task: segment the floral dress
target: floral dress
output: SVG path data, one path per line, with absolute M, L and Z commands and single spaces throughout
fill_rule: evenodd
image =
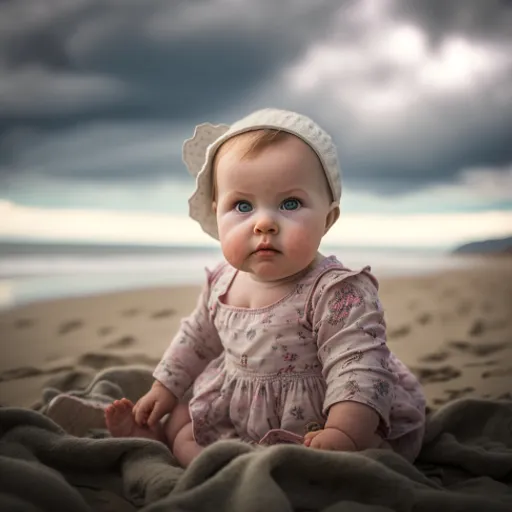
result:
M 378 413 L 380 420 L 378 433 L 399 453 L 411 461 L 418 455 L 423 440 L 426 402 L 420 384 L 414 376 L 387 347 L 384 314 L 378 296 L 378 284 L 368 268 L 352 272 L 331 255 L 306 274 L 290 293 L 272 305 L 254 310 L 226 305 L 222 301 L 238 271 L 227 264 L 222 264 L 209 274 L 207 283 L 192 314 L 181 322 L 181 326 L 154 372 L 154 377 L 181 399 L 190 389 L 189 409 L 196 441 L 205 447 L 217 440 L 234 438 L 253 443 L 270 444 L 269 439 L 300 439 L 314 425 L 323 427 L 332 404 L 348 400 L 366 404 Z

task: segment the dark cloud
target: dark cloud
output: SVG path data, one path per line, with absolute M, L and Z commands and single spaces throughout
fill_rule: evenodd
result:
M 52 8 L 52 2 L 35 0 L 20 6 L 8 1 L 1 8 L 0 54 L 7 91 L 0 99 L 0 134 L 3 160 L 9 164 L 2 167 L 3 172 L 21 172 L 16 158 L 19 154 L 34 143 L 34 133 L 52 133 L 57 139 L 78 126 L 94 122 L 114 122 L 153 121 L 185 124 L 187 135 L 194 123 L 205 115 L 218 116 L 226 106 L 242 101 L 245 96 L 271 77 L 281 65 L 299 55 L 322 27 L 329 13 L 339 8 L 336 2 L 320 2 L 317 7 L 288 15 L 274 16 L 289 3 L 284 1 L 280 7 L 268 3 L 261 19 L 257 6 L 208 2 L 164 2 L 156 0 L 144 2 L 67 2 Z M 121 170 L 106 163 L 91 171 L 86 162 L 67 171 L 74 178 L 94 175 L 108 180 L 121 174 L 125 179 L 138 173 L 125 166 Z M 83 101 L 87 91 L 87 81 L 90 76 L 109 79 L 124 87 L 114 99 L 111 92 L 105 102 L 98 90 L 95 102 Z M 216 14 L 214 23 L 202 22 L 189 11 L 190 7 L 209 9 L 204 16 Z M 66 102 L 57 87 L 71 75 L 76 79 L 64 92 L 70 98 Z M 67 170 L 50 165 L 40 171 L 59 176 Z M 296 36 L 306 24 L 305 14 L 310 21 L 307 35 Z M 152 162 L 153 167 L 161 174 L 161 167 Z M 232 23 L 237 17 L 241 23 Z
M 317 44 L 362 49 L 374 29 L 367 19 L 352 14 L 363 2 L 333 0 L 313 2 L 309 0 L 261 1 L 194 0 L 168 1 L 69 0 L 65 3 L 46 0 L 0 1 L 0 177 L 32 172 L 57 178 L 114 180 L 159 179 L 169 174 L 184 175 L 178 151 L 182 139 L 190 136 L 197 121 L 229 122 L 253 108 L 272 106 L 296 109 L 316 119 L 332 133 L 340 149 L 347 184 L 379 192 L 404 192 L 431 183 L 452 180 L 461 169 L 476 167 L 500 167 L 512 161 L 512 149 L 507 138 L 512 129 L 510 96 L 499 102 L 493 97 L 511 84 L 506 69 L 484 88 L 467 89 L 462 96 L 447 92 L 418 105 L 391 126 L 380 124 L 376 112 L 374 125 L 346 106 L 335 106 L 329 83 L 320 83 L 310 95 L 290 93 L 280 77 L 284 69 L 297 63 Z M 435 54 L 450 37 L 456 36 L 502 50 L 511 44 L 506 28 L 511 24 L 510 2 L 467 0 L 393 1 L 383 22 L 401 21 L 418 26 L 427 36 Z M 404 77 L 400 64 L 377 60 L 356 73 L 345 74 L 339 87 L 389 88 Z M 118 135 L 102 136 L 107 125 Z M 164 139 L 152 153 L 154 138 Z M 166 132 L 172 140 L 165 151 Z M 128 136 L 122 126 L 131 126 Z
M 512 109 L 499 110 L 498 106 L 489 106 L 489 111 L 476 107 L 465 100 L 454 101 L 449 104 L 432 102 L 425 107 L 431 110 L 428 114 L 419 109 L 416 113 L 412 111 L 406 123 L 396 133 L 382 134 L 380 141 L 377 135 L 357 150 L 353 150 L 343 141 L 343 137 L 339 135 L 339 146 L 344 157 L 344 164 L 348 172 L 347 183 L 358 188 L 366 188 L 386 193 L 401 193 L 420 188 L 426 184 L 452 182 L 463 169 L 480 168 L 501 168 L 512 162 L 512 146 L 509 141 L 512 131 Z M 482 102 L 480 106 L 489 105 L 486 97 L 477 98 Z M 428 129 L 429 122 L 433 126 L 435 133 Z
M 510 45 L 511 41 L 512 11 L 512 2 L 508 0 L 420 0 L 406 0 L 392 3 L 392 9 L 391 13 L 399 19 L 410 21 L 420 26 L 428 35 L 430 40 L 434 45 L 438 45 L 447 37 L 451 37 L 455 35 L 478 39 L 488 42 L 496 42 Z
M 59 72 L 75 72 L 78 76 L 97 75 L 112 77 L 130 87 L 132 94 L 122 105 L 102 106 L 101 112 L 93 111 L 94 118 L 119 119 L 148 117 L 172 119 L 189 118 L 200 112 L 222 110 L 223 106 L 243 97 L 247 92 L 272 76 L 279 67 L 295 58 L 315 39 L 331 13 L 339 8 L 338 1 L 321 2 L 313 9 L 293 9 L 294 3 L 282 2 L 280 7 L 267 1 L 256 5 L 246 2 L 183 1 L 170 3 L 154 0 L 143 2 L 75 1 L 75 11 L 67 7 L 62 17 L 55 14 L 44 23 L 34 24 L 34 14 L 24 16 L 20 9 L 10 11 L 12 20 L 5 19 L 9 12 L 3 14 L 3 25 L 19 24 L 16 32 L 5 30 L 0 51 L 7 73 L 32 65 L 42 66 L 53 71 L 57 78 Z M 7 114 L 4 124 L 37 123 L 39 117 L 20 108 Z M 42 126 L 58 126 L 67 124 L 66 113 L 57 110 L 40 116 Z M 194 13 L 187 14 L 192 6 L 198 15 L 205 9 L 204 22 L 194 22 Z M 38 0 L 38 4 L 46 4 L 50 10 L 52 2 Z M 83 121 L 88 114 L 82 113 L 77 121 Z M 214 15 L 215 19 L 208 23 L 207 15 Z M 283 7 L 291 8 L 285 13 Z

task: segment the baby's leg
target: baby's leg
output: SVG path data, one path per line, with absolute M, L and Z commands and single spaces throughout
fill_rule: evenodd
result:
M 159 423 L 153 428 L 137 425 L 133 416 L 133 403 L 124 397 L 122 400 L 116 401 L 106 409 L 105 416 L 107 427 L 113 437 L 142 437 L 157 440 L 165 444 L 172 452 L 182 466 L 187 467 L 194 458 L 204 449 L 198 445 L 194 439 L 191 419 L 189 414 L 188 403 L 179 403 L 163 424 Z
M 172 452 L 181 465 L 181 466 L 185 468 L 189 466 L 193 459 L 195 459 L 204 449 L 202 446 L 198 445 L 194 438 L 192 423 L 189 422 L 179 431 L 175 438 L 173 446 Z
M 183 427 L 191 422 L 189 411 L 188 403 L 179 403 L 168 417 L 163 424 L 163 431 L 168 445 L 171 450 L 173 449 L 173 445 L 178 434 L 182 429 Z
M 175 409 L 170 417 L 164 425 L 164 433 L 169 447 L 176 458 L 183 467 L 187 467 L 191 462 L 203 449 L 202 447 L 197 444 L 194 438 L 192 424 L 189 412 L 188 404 L 179 404 Z

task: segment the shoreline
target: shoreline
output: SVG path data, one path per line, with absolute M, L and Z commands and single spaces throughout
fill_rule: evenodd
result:
M 95 254 L 85 257 L 79 254 L 63 259 L 58 255 L 46 258 L 39 255 L 25 255 L 19 258 L 0 258 L 0 310 L 4 311 L 25 304 L 59 298 L 89 296 L 113 292 L 156 287 L 166 287 L 203 284 L 205 277 L 205 266 L 210 269 L 223 260 L 220 254 L 194 252 L 187 255 L 176 255 L 161 257 L 157 255 L 148 255 L 141 258 L 130 253 L 123 257 Z M 355 269 L 370 265 L 375 275 L 380 279 L 429 275 L 436 272 L 452 271 L 485 264 L 491 259 L 484 257 L 460 257 L 442 253 L 417 250 L 412 252 L 395 250 L 370 252 L 356 252 L 352 249 L 323 250 L 327 256 L 332 254 L 342 261 L 347 267 Z
M 180 320 L 194 308 L 201 287 L 196 285 L 150 287 L 39 301 L 0 311 L 0 405 L 31 407 L 40 400 L 44 387 L 53 387 L 64 391 L 85 386 L 96 373 L 111 366 L 136 365 L 155 367 L 178 327 Z M 422 380 L 430 407 L 435 407 L 461 396 L 496 398 L 512 392 L 512 289 L 512 258 L 499 260 L 491 259 L 488 265 L 418 276 L 387 277 L 380 279 L 380 293 L 386 317 L 389 348 Z

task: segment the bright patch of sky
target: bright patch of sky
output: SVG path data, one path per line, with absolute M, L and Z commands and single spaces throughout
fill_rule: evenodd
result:
M 205 243 L 204 234 L 185 216 L 193 182 L 181 161 L 181 145 L 199 122 L 231 122 L 255 109 L 270 106 L 297 110 L 310 116 L 331 133 L 339 151 L 343 177 L 342 222 L 330 236 L 350 244 L 451 245 L 471 239 L 505 235 L 512 232 L 512 147 L 509 140 L 512 129 L 512 43 L 510 39 L 511 8 L 506 3 L 447 0 L 363 0 L 340 4 L 339 0 L 261 2 L 214 0 L 200 6 L 187 0 L 131 2 L 79 0 L 53 3 L 46 0 L 0 3 L 0 202 L 0 237 L 129 240 L 133 242 Z
M 46 240 L 60 242 L 86 242 L 197 245 L 218 245 L 202 232 L 198 224 L 183 215 L 76 209 L 45 209 L 19 206 L 3 201 L 0 205 L 0 237 L 5 239 Z M 488 211 L 473 213 L 392 215 L 388 214 L 344 214 L 324 239 L 326 243 L 334 245 L 377 247 L 408 247 L 447 248 L 476 239 L 506 236 L 512 224 L 512 211 Z

